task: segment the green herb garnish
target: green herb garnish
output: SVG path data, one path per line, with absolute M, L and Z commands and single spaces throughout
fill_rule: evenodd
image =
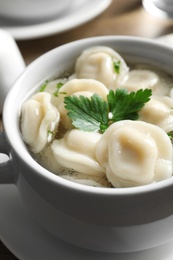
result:
M 139 118 L 138 111 L 143 107 L 145 103 L 149 101 L 152 93 L 151 89 L 144 89 L 146 90 L 141 89 L 136 92 L 132 92 L 130 93 L 125 89 L 117 89 L 116 93 L 112 90 L 111 89 L 107 97 L 109 106 L 109 110 L 112 115 L 112 121 L 114 122 L 127 119 L 136 120 Z
M 167 134 L 173 144 L 173 131 L 168 132 Z
M 47 79 L 40 87 L 39 92 L 44 92 L 46 88 L 49 81 Z
M 81 130 L 88 131 L 100 131 L 102 134 L 109 126 L 109 125 L 115 122 L 128 119 L 131 120 L 136 120 L 139 118 L 138 111 L 143 107 L 145 103 L 149 101 L 152 93 L 151 89 L 141 89 L 135 92 L 128 93 L 126 89 L 117 89 L 116 91 L 110 90 L 107 96 L 107 101 L 104 101 L 99 95 L 95 94 L 90 98 L 83 96 L 75 97 L 77 96 L 68 96 L 64 98 L 65 108 L 69 111 L 68 114 L 72 121 L 72 124 L 77 128 Z
M 95 94 L 90 99 L 86 97 L 82 96 L 77 97 L 75 96 L 68 96 L 64 98 L 65 107 L 68 111 L 69 109 L 68 115 L 72 120 L 72 122 L 75 127 L 85 131 L 99 131 L 104 132 L 105 128 L 106 130 L 108 126 L 108 117 L 107 119 L 108 111 L 108 105 L 99 95 Z
M 53 138 L 54 138 L 56 134 L 56 130 L 48 130 L 47 135 L 47 139 L 49 143 Z
M 121 61 L 120 60 L 118 61 L 113 61 L 113 64 L 115 72 L 118 74 L 120 73 L 120 67 Z
M 60 92 L 60 88 L 64 85 L 62 84 L 64 83 L 60 82 L 59 83 L 58 82 L 56 86 L 57 90 L 53 93 L 55 97 L 58 97 L 59 94 L 66 94 L 62 92 Z

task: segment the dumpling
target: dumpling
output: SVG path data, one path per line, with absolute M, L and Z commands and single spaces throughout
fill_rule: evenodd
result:
M 22 105 L 21 112 L 21 130 L 23 137 L 24 141 L 29 145 L 32 152 L 37 153 L 41 151 L 45 146 L 45 145 L 53 139 L 54 135 L 54 133 L 53 133 L 56 129 L 60 119 L 60 115 L 56 107 L 54 107 L 51 103 L 51 95 L 47 93 L 36 93 L 32 98 L 28 100 Z
M 95 175 L 100 174 L 103 170 L 102 168 L 96 160 L 95 153 L 95 148 L 97 143 L 100 139 L 101 138 L 101 134 L 93 132 L 87 132 L 76 129 L 74 129 L 68 132 L 67 132 L 65 136 L 60 140 L 54 140 L 52 145 L 51 146 L 55 159 L 59 165 L 73 170 L 82 173 L 90 175 Z
M 146 103 L 144 107 L 140 110 L 139 115 L 139 120 L 154 124 L 160 127 L 168 133 L 169 132 L 173 130 L 173 99 L 169 97 L 163 96 L 165 97 L 152 96 L 152 97 L 149 102 Z
M 162 180 L 171 177 L 172 173 L 172 144 L 167 134 L 159 127 L 145 122 L 139 121 L 123 120 L 125 121 L 120 121 L 113 124 L 106 130 L 97 144 L 96 149 L 96 157 L 101 166 L 105 169 L 108 180 L 116 187 L 127 187 L 144 185 Z
M 131 70 L 127 75 L 125 79 L 125 82 L 123 83 L 123 87 L 128 89 L 127 90 L 130 92 L 134 91 L 138 91 L 140 89 L 144 89 L 148 88 L 153 89 L 159 81 L 159 76 L 155 72 L 148 70 L 140 69 L 136 69 L 138 70 Z
M 129 69 L 122 57 L 116 52 L 112 49 L 108 47 L 100 46 L 96 47 L 93 47 L 84 51 L 83 52 L 79 57 L 76 62 L 75 67 L 75 73 L 77 78 L 88 78 L 95 79 L 101 82 L 109 89 L 115 89 L 115 88 L 120 86 L 122 83 Z
M 85 96 L 90 97 L 95 93 L 102 97 L 105 101 L 107 98 L 108 90 L 105 86 L 105 85 L 98 81 L 91 79 L 72 79 L 64 84 L 61 88 L 61 93 L 65 93 L 64 94 L 60 94 L 57 98 L 57 102 L 56 105 L 60 113 L 61 121 L 61 123 L 66 127 L 64 128 L 70 129 L 72 128 L 72 124 L 70 119 L 67 115 L 67 111 L 64 106 L 64 97 L 67 96 L 74 95 L 78 96 L 82 95 Z

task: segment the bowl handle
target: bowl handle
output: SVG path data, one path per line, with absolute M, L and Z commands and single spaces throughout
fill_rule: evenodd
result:
M 10 155 L 10 150 L 11 150 L 10 146 L 7 141 L 4 132 L 3 132 L 0 131 L 0 184 L 8 184 L 15 183 L 15 172 L 13 164 L 13 160 Z

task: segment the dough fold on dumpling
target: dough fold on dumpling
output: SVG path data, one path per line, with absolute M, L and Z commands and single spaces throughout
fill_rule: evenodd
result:
M 170 97 L 163 96 L 163 97 L 156 96 L 152 96 L 152 97 L 149 102 L 146 103 L 144 107 L 140 110 L 139 115 L 139 120 L 154 124 L 160 127 L 168 133 L 168 132 L 173 131 L 173 99 Z
M 90 97 L 95 93 L 102 97 L 105 101 L 107 98 L 108 90 L 105 85 L 98 81 L 93 79 L 72 79 L 64 84 L 61 88 L 61 90 L 60 92 L 64 94 L 59 94 L 59 96 L 57 98 L 57 103 L 56 105 L 60 113 L 61 121 L 62 125 L 66 127 L 64 128 L 71 129 L 72 127 L 71 119 L 67 116 L 67 111 L 64 106 L 64 97 L 73 95 L 78 96 L 82 95 L 83 96 Z
M 56 107 L 54 107 L 51 103 L 51 95 L 47 93 L 36 93 L 32 98 L 28 100 L 22 105 L 21 112 L 21 130 L 23 137 L 24 141 L 29 145 L 32 152 L 37 153 L 41 151 L 45 146 L 47 143 L 51 141 L 54 135 L 53 133 L 57 127 L 60 119 L 60 115 Z
M 159 127 L 145 122 L 139 121 L 123 120 L 125 121 L 120 121 L 113 124 L 106 130 L 96 147 L 96 157 L 101 166 L 105 169 L 108 180 L 116 187 L 127 187 L 144 185 L 162 180 L 168 178 L 172 175 L 172 144 L 167 134 Z
M 60 140 L 54 140 L 52 145 L 51 146 L 55 159 L 59 165 L 73 170 L 82 173 L 90 175 L 96 175 L 102 173 L 103 170 L 96 160 L 95 153 L 95 148 L 97 143 L 100 139 L 101 138 L 101 134 L 93 132 L 87 132 L 76 129 L 74 129 L 68 132 L 67 132 L 65 136 Z
M 98 47 L 93 47 L 85 50 L 82 53 L 78 58 L 75 65 L 75 73 L 77 78 L 88 78 L 95 79 L 101 82 L 109 89 L 115 89 L 115 88 L 120 86 L 124 80 L 125 77 L 129 69 L 124 60 L 117 52 L 112 49 L 108 47 L 100 46 L 96 46 Z M 117 66 L 117 70 L 116 71 L 115 66 Z

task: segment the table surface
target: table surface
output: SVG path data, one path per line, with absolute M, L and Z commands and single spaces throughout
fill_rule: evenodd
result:
M 58 34 L 51 36 L 38 39 L 25 40 L 16 42 L 20 50 L 27 65 L 39 56 L 52 49 L 65 43 L 84 38 L 89 37 L 95 36 L 110 35 L 125 35 L 140 36 L 148 38 L 154 38 L 168 34 L 173 32 L 173 21 L 160 18 L 149 15 L 143 8 L 140 0 L 113 0 L 110 6 L 99 16 L 83 25 L 64 33 Z M 5 260 L 15 260 L 17 259 L 0 241 L 0 259 Z M 3 130 L 2 122 L 2 118 L 0 116 L 0 130 Z

